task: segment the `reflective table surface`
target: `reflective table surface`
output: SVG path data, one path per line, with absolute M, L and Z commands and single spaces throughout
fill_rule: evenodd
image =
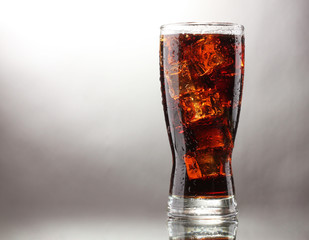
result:
M 124 239 L 132 239 L 136 240 L 141 239 L 228 239 L 252 240 L 257 239 L 278 239 L 282 240 L 289 239 L 308 239 L 309 235 L 308 208 L 304 208 L 286 209 L 282 207 L 266 207 L 262 208 L 252 208 L 240 209 L 238 217 L 238 224 L 234 222 L 220 226 L 213 222 L 211 224 L 197 223 L 172 222 L 167 222 L 165 213 L 160 213 L 156 216 L 150 216 L 149 213 L 128 215 L 112 214 L 107 215 L 101 214 L 73 214 L 49 213 L 33 213 L 9 215 L 2 215 L 0 226 L 0 235 L 1 239 L 15 240 L 63 240 L 69 239 L 80 240 Z M 199 233 L 195 234 L 197 228 Z

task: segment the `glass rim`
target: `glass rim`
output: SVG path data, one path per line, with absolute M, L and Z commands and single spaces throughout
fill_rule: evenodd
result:
M 162 34 L 196 34 L 220 34 L 239 35 L 243 35 L 244 33 L 244 26 L 240 24 L 228 22 L 180 22 L 176 23 L 173 23 L 165 24 L 160 27 L 161 33 Z

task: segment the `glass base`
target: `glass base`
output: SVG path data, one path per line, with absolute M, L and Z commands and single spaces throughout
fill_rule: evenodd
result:
M 201 220 L 183 219 L 179 220 L 171 219 L 168 220 L 168 226 L 169 238 L 170 240 L 191 239 L 221 239 L 232 240 L 236 239 L 236 234 L 238 223 L 237 219 L 235 218 L 228 221 L 212 220 Z
M 235 200 L 234 196 L 231 196 L 223 198 L 203 198 L 183 197 L 171 195 L 168 201 L 168 218 L 180 218 L 211 219 L 215 220 L 216 219 L 224 221 L 226 219 L 231 219 L 236 218 L 237 212 L 237 204 Z

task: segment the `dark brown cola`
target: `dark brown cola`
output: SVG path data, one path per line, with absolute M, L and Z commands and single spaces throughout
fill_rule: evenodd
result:
M 170 195 L 193 197 L 225 197 L 234 195 L 231 161 L 232 152 L 237 128 L 242 96 L 244 60 L 244 36 L 221 34 L 171 34 L 161 36 L 160 43 L 160 77 L 164 111 L 167 129 L 173 157 L 173 165 L 170 189 Z

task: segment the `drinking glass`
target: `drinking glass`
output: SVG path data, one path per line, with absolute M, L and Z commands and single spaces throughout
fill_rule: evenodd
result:
M 169 24 L 161 26 L 160 47 L 160 78 L 164 112 L 167 130 L 172 153 L 173 164 L 172 168 L 168 206 L 168 213 L 170 217 L 226 218 L 237 214 L 231 159 L 237 129 L 242 97 L 244 70 L 244 27 L 238 24 L 228 23 L 188 23 Z

